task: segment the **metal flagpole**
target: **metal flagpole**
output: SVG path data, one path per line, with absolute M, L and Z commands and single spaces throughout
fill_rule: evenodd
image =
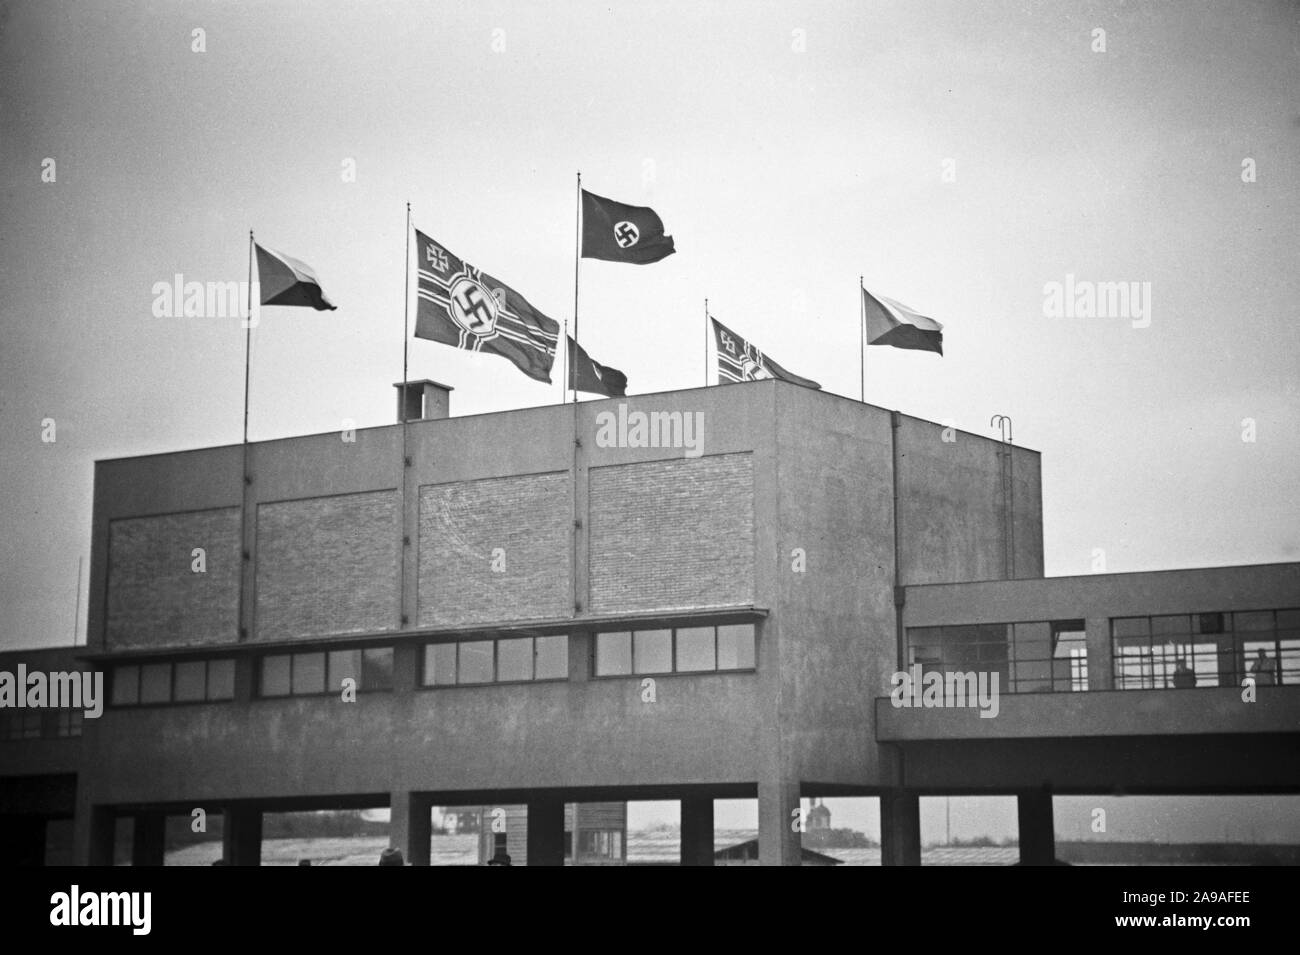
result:
M 866 325 L 864 290 L 864 276 L 860 275 L 859 301 L 860 307 L 860 401 L 865 402 L 865 353 L 866 341 L 865 337 Z
M 579 266 L 581 255 L 582 221 L 581 180 L 580 169 L 577 173 L 575 223 L 574 318 L 574 339 L 575 343 L 579 342 L 578 316 L 579 294 Z M 576 404 L 577 389 L 573 388 L 572 400 Z M 574 382 L 568 381 L 565 386 L 572 386 Z
M 242 442 L 245 447 L 245 471 L 246 465 L 248 436 L 250 361 L 251 340 L 254 238 L 254 232 L 250 227 L 249 236 L 249 254 L 248 277 L 247 312 L 245 320 L 246 339 L 245 360 L 244 405 L 243 414 L 243 433 Z
M 412 228 L 411 205 L 407 200 L 406 208 L 405 231 L 403 333 L 403 368 L 400 387 L 399 415 L 402 431 L 401 490 L 402 523 L 405 528 L 407 505 L 407 492 L 409 469 L 408 442 L 409 420 L 409 336 L 410 272 L 410 241 Z M 398 620 L 401 625 L 408 623 L 405 608 L 407 552 L 407 537 L 404 533 L 400 548 L 400 558 L 398 596 Z
M 709 334 L 710 330 L 709 321 L 708 298 L 704 298 L 704 315 L 705 319 L 704 326 L 704 351 L 705 387 L 709 386 L 708 348 Z
M 568 384 L 572 375 L 569 359 L 568 336 L 567 331 L 568 327 L 567 316 L 563 322 L 563 333 L 562 337 L 563 345 L 563 354 L 561 358 L 562 392 L 562 405 L 567 399 L 567 390 Z

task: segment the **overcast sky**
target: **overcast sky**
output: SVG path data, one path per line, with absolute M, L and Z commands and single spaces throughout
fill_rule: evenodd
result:
M 581 340 L 595 359 L 626 371 L 632 394 L 695 387 L 704 381 L 702 304 L 788 367 L 839 394 L 859 396 L 857 280 L 944 323 L 946 355 L 869 348 L 866 400 L 985 435 L 992 414 L 1011 415 L 1017 442 L 1042 451 L 1047 573 L 1090 573 L 1100 549 L 1108 571 L 1300 560 L 1300 414 L 1297 410 L 1298 37 L 1296 6 L 1278 3 L 563 3 L 120 3 L 0 2 L 0 324 L 0 648 L 64 644 L 85 626 L 73 620 L 79 559 L 89 554 L 93 460 L 239 441 L 244 339 L 236 319 L 155 318 L 155 282 L 245 280 L 248 234 L 313 265 L 339 310 L 267 309 L 253 341 L 251 436 L 256 440 L 391 422 L 402 351 L 404 203 L 412 202 L 416 226 L 515 288 L 557 321 L 571 320 L 576 170 L 591 191 L 658 210 L 679 253 L 647 267 L 583 262 Z M 452 383 L 454 415 L 553 403 L 561 395 L 495 358 L 413 340 L 410 374 Z M 1046 317 L 1044 285 L 1075 281 L 1151 283 L 1149 321 L 1126 318 Z M 972 825 L 1003 836 L 1015 815 L 982 809 Z M 41 442 L 43 419 L 56 421 L 56 441 Z

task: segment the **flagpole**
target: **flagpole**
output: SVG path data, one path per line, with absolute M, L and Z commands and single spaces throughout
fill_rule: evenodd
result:
M 581 255 L 581 231 L 582 225 L 581 214 L 582 210 L 581 193 L 581 174 L 579 169 L 576 176 L 575 244 L 574 295 L 574 342 L 579 343 L 578 315 L 579 297 L 579 266 Z M 572 400 L 576 404 L 577 389 L 573 388 Z M 566 387 L 573 386 L 573 381 L 566 381 Z
M 860 275 L 860 285 L 858 298 L 860 307 L 860 401 L 865 402 L 865 349 L 866 345 L 865 334 L 865 305 L 863 293 L 864 289 L 864 276 Z
M 566 403 L 568 386 L 572 376 L 568 361 L 568 349 L 567 345 L 568 339 L 568 325 L 566 316 L 563 322 L 563 354 L 561 358 L 562 390 L 562 399 L 561 404 Z
M 245 471 L 247 455 L 249 408 L 250 359 L 251 343 L 253 268 L 254 244 L 254 233 L 250 227 L 249 236 L 249 250 L 247 312 L 245 323 L 246 336 L 245 361 L 244 403 L 243 416 L 243 433 L 242 442 L 245 447 Z
M 709 387 L 708 349 L 709 331 L 709 321 L 708 300 L 706 296 L 704 300 L 704 359 L 705 379 L 704 383 L 705 387 Z
M 403 337 L 403 370 L 401 382 L 401 412 L 403 427 L 403 459 L 405 462 L 406 450 L 406 434 L 405 423 L 407 419 L 407 394 L 409 343 L 409 271 L 411 220 L 411 205 L 409 200 L 406 204 L 406 223 L 404 273 L 404 314 Z

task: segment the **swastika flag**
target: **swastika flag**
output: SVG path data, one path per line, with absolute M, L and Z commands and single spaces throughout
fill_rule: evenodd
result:
M 675 252 L 673 237 L 664 234 L 664 224 L 652 208 L 632 206 L 593 194 L 584 189 L 582 193 L 583 222 L 582 257 L 638 264 L 649 264 L 659 261 Z
M 718 384 L 776 378 L 814 389 L 821 389 L 819 383 L 790 373 L 755 346 L 710 317 L 715 336 L 718 377 Z
M 602 365 L 589 357 L 585 350 L 570 337 L 566 336 L 568 344 L 568 359 L 570 371 L 570 387 L 580 391 L 612 397 L 626 397 L 627 378 L 624 373 L 614 368 Z
M 523 373 L 536 380 L 549 383 L 560 331 L 559 324 L 531 306 L 523 296 L 491 276 L 467 264 L 429 237 L 415 229 L 418 269 L 417 302 L 415 335 L 463 349 L 497 354 L 513 362 Z

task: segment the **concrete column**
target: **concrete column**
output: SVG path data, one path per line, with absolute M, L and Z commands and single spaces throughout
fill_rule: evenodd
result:
M 796 825 L 798 818 L 794 811 L 800 808 L 800 785 L 796 782 L 782 780 L 774 782 L 759 782 L 758 790 L 759 840 L 759 863 L 765 866 L 801 866 L 801 836 Z
M 681 799 L 680 837 L 681 845 L 681 866 L 714 866 L 714 806 L 712 797 L 693 796 Z
M 1025 865 L 1053 865 L 1055 861 L 1054 824 L 1051 790 L 1045 788 L 1017 794 L 1020 864 Z
M 159 812 L 136 813 L 133 818 L 132 859 L 132 866 L 164 866 L 166 814 Z
M 882 865 L 893 866 L 921 866 L 921 849 L 919 795 L 903 790 L 890 790 L 880 795 L 882 860 Z
M 431 857 L 431 800 L 425 795 L 399 790 L 392 793 L 390 799 L 391 814 L 390 829 L 390 845 L 400 850 L 407 865 L 418 866 L 429 866 Z
M 1114 690 L 1113 653 L 1110 634 L 1110 620 L 1106 617 L 1090 617 L 1085 620 L 1086 638 L 1088 683 L 1090 691 Z
M 84 866 L 113 866 L 116 817 L 110 807 L 94 805 L 79 798 L 74 823 L 74 864 Z
M 562 866 L 564 861 L 564 800 L 557 797 L 547 796 L 530 799 L 527 805 L 527 832 L 526 865 L 531 866 Z
M 262 812 L 254 807 L 236 807 L 226 809 L 224 813 L 223 838 L 223 859 L 228 866 L 260 866 L 262 831 Z

